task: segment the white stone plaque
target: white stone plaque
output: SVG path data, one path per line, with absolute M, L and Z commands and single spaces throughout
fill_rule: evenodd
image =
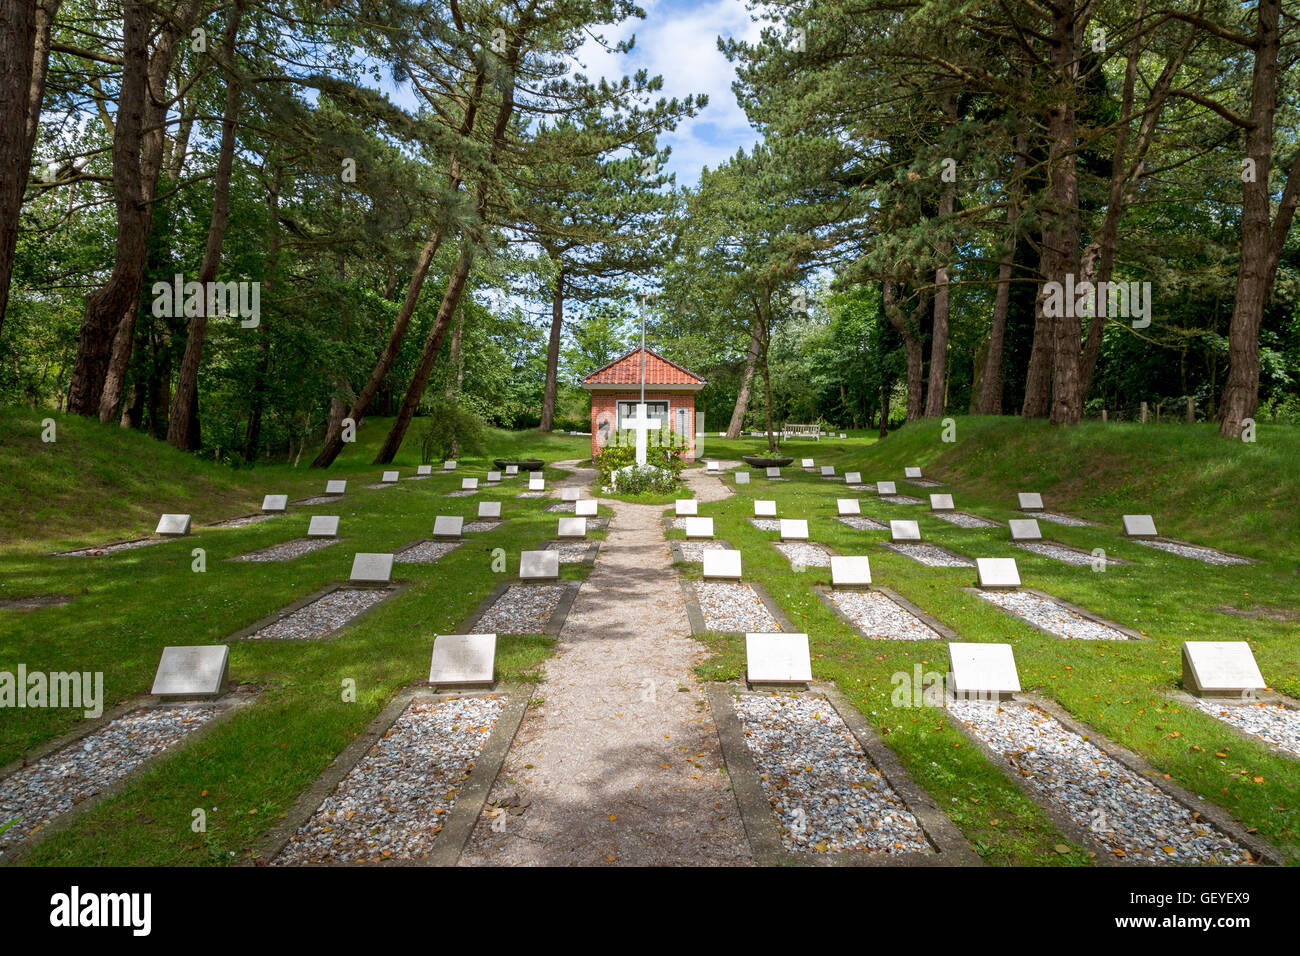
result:
M 350 575 L 350 581 L 358 583 L 389 583 L 391 579 L 394 555 L 390 553 L 356 553 Z
M 976 562 L 979 588 L 992 589 L 1009 589 L 1018 588 L 1021 584 L 1018 568 L 1014 558 L 977 558 Z
M 556 579 L 559 575 L 559 560 L 560 552 L 555 550 L 545 550 L 541 551 L 521 551 L 520 574 L 520 579 Z
M 809 536 L 807 520 L 803 519 L 780 519 L 780 536 L 782 540 L 796 540 L 807 541 Z
M 837 499 L 837 511 L 840 516 L 857 515 L 861 514 L 860 503 L 858 499 Z
M 417 476 L 432 476 L 432 464 L 422 464 L 417 466 Z
M 876 488 L 878 495 L 887 496 L 897 495 L 896 487 L 896 483 L 892 481 L 878 481 Z
M 901 520 L 895 519 L 890 521 L 891 541 L 920 541 L 921 537 L 918 520 Z
M 497 634 L 450 634 L 436 636 L 434 644 L 428 683 L 437 686 L 490 686 L 493 681 L 495 655 L 497 640 Z
M 559 538 L 585 538 L 587 531 L 586 525 L 588 520 L 584 517 L 563 517 L 558 519 L 558 530 L 557 534 Z
M 930 505 L 932 511 L 944 512 L 953 511 L 955 506 L 951 494 L 930 494 Z
M 766 468 L 766 477 L 771 479 L 780 477 L 780 467 L 771 466 Z
M 216 697 L 224 690 L 228 672 L 228 655 L 229 649 L 227 645 L 208 645 L 204 646 L 169 646 L 164 648 L 151 690 L 151 694 L 166 697 Z
M 830 465 L 821 466 L 821 475 L 824 477 L 833 477 L 835 474 L 835 467 Z
M 263 512 L 284 512 L 287 508 L 287 495 L 266 495 L 263 500 L 262 509 Z
M 1025 511 L 1039 511 L 1043 510 L 1043 505 L 1042 498 L 1040 493 L 1018 493 L 1018 502 L 1020 510 Z
M 861 484 L 861 472 L 847 472 L 845 475 L 845 481 L 849 484 Z
M 749 472 L 739 471 L 735 473 L 735 480 L 736 484 L 750 484 L 750 476 Z
M 914 467 L 905 467 L 904 472 L 906 479 L 918 479 L 922 478 L 922 473 L 921 468 L 913 466 Z
M 1037 519 L 1012 519 L 1008 522 L 1011 540 L 1016 541 L 1042 541 L 1042 534 Z
M 316 515 L 311 517 L 307 533 L 308 537 L 325 537 L 330 538 L 337 537 L 339 531 L 340 521 L 339 516 Z
M 711 549 L 703 552 L 703 578 L 708 579 L 739 579 L 741 575 L 741 552 L 737 550 Z
M 865 556 L 846 556 L 836 555 L 831 557 L 832 587 L 865 587 L 871 585 L 871 577 L 869 557 Z
M 433 532 L 434 537 L 460 537 L 463 531 L 464 517 L 440 515 L 435 517 Z
M 675 499 L 675 516 L 693 516 L 698 514 L 698 502 L 694 499 Z
M 537 476 L 530 476 L 529 480 L 528 489 L 530 491 L 545 491 L 545 481 L 543 477 Z
M 598 504 L 597 499 L 581 499 L 575 502 L 575 515 L 583 517 L 596 517 L 598 510 Z
M 773 500 L 760 500 L 754 500 L 754 513 L 755 517 L 776 517 L 776 502 Z
M 808 635 L 804 633 L 746 633 L 747 679 L 751 684 L 806 684 L 812 680 Z
M 488 471 L 486 477 L 486 481 L 489 483 L 499 483 L 502 478 L 501 471 Z
M 445 471 L 452 471 L 456 470 L 458 463 L 456 460 L 445 460 L 443 466 Z
M 949 643 L 950 668 L 955 696 L 995 699 L 1021 691 L 1012 645 L 1003 643 L 955 643 Z
M 801 461 L 801 467 L 807 469 L 811 469 L 815 467 L 814 459 L 810 458 L 802 458 Z
M 1158 535 L 1151 515 L 1124 515 L 1122 519 L 1125 536 L 1137 538 L 1157 537 Z
M 398 471 L 394 470 L 382 472 L 381 483 L 395 483 L 399 481 L 400 476 Z
M 1249 644 L 1244 641 L 1189 641 L 1182 644 L 1183 687 L 1195 695 L 1207 697 L 1231 697 L 1253 699 L 1266 685 Z
M 501 516 L 501 501 L 485 501 L 479 503 L 477 517 L 481 519 L 499 519 Z
M 346 493 L 347 480 L 328 480 L 325 492 L 328 495 L 341 495 Z
M 155 530 L 155 534 L 167 536 L 183 536 L 189 534 L 191 525 L 191 516 L 187 514 L 163 514 L 160 519 Z
M 714 519 L 710 517 L 688 517 L 685 521 L 686 526 L 685 530 L 687 538 L 712 538 L 714 534 Z
M 478 478 L 470 478 L 463 478 L 462 481 L 461 490 L 478 490 Z

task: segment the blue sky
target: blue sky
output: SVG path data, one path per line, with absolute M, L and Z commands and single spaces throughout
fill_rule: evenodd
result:
M 708 93 L 710 106 L 660 141 L 672 147 L 668 170 L 676 174 L 678 185 L 695 185 L 703 166 L 714 168 L 742 147 L 748 149 L 758 138 L 736 101 L 731 89 L 735 69 L 717 48 L 717 37 L 757 40 L 761 26 L 753 21 L 742 0 L 640 0 L 647 17 L 643 20 L 630 20 L 606 35 L 609 40 L 621 40 L 635 33 L 636 45 L 629 55 L 609 55 L 590 42 L 579 57 L 588 75 L 615 77 L 642 69 L 664 78 L 663 96 L 682 98 L 693 93 Z

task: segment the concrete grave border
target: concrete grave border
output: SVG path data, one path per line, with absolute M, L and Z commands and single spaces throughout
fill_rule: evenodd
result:
M 280 642 L 309 644 L 318 641 L 329 641 L 346 631 L 373 611 L 407 589 L 412 582 L 404 580 L 396 580 L 387 584 L 375 583 L 353 583 L 349 581 L 335 582 L 294 601 L 277 611 L 225 637 L 225 641 L 242 641 L 263 628 L 279 621 L 313 602 L 339 590 L 386 590 L 391 593 L 327 634 L 308 640 L 284 638 L 263 638 L 258 640 L 274 643 Z
M 215 710 L 216 714 L 201 727 L 189 733 L 176 744 L 144 760 L 131 771 L 115 780 L 103 789 L 49 820 L 39 831 L 20 842 L 9 846 L 0 867 L 20 865 L 27 853 L 50 836 L 66 829 L 87 811 L 116 796 L 133 784 L 137 777 L 161 760 L 173 755 L 257 701 L 262 690 L 257 686 L 233 684 L 227 692 L 214 699 L 193 698 L 180 700 L 149 695 L 140 695 L 106 710 L 97 718 L 85 720 L 76 729 L 37 746 L 0 768 L 0 782 L 65 747 L 87 737 L 127 714 L 140 709 L 164 709 L 182 706 L 205 705 Z
M 771 696 L 765 693 L 747 690 L 733 684 L 710 683 L 706 692 L 721 745 L 723 760 L 755 863 L 760 866 L 866 866 L 870 867 L 979 866 L 984 864 L 956 826 L 946 817 L 927 793 L 916 784 L 903 765 L 848 700 L 832 685 L 814 681 L 805 692 L 784 691 L 785 696 L 821 698 L 841 719 L 874 766 L 914 817 L 935 853 L 931 854 L 875 854 L 858 851 L 798 854 L 785 850 L 771 805 L 763 790 L 756 765 L 743 736 L 743 726 L 733 707 L 734 696 Z
M 1167 779 L 1138 755 L 1076 720 L 1055 702 L 1031 692 L 1022 692 L 1011 696 L 1013 701 L 1037 707 L 1055 719 L 1068 730 L 1082 737 L 1141 779 L 1145 780 L 1187 809 L 1206 818 L 1222 832 L 1249 849 L 1259 863 L 1283 866 L 1284 859 L 1281 853 L 1268 844 L 1247 832 L 1239 822 L 1216 804 Z M 945 716 L 949 723 L 982 753 L 984 757 L 1016 785 L 1053 823 L 1065 835 L 1079 845 L 1095 851 L 1093 863 L 1105 866 L 1152 866 L 1149 860 L 1125 857 L 1119 858 L 1103 843 L 1036 792 L 1002 755 L 988 746 L 945 708 Z M 986 706 L 1001 706 L 993 701 Z
M 750 587 L 777 623 L 780 633 L 800 633 L 789 620 L 783 611 L 761 585 L 754 582 L 739 580 L 713 581 L 706 582 L 702 579 L 681 577 L 679 581 L 684 596 L 688 618 L 693 636 L 727 634 L 742 635 L 746 632 L 716 632 L 707 630 L 703 612 L 695 592 L 695 585 L 701 583 L 741 584 Z
M 1092 622 L 1115 630 L 1126 636 L 1129 641 L 1144 642 L 1152 639 L 1142 635 L 1139 631 L 1104 618 L 1097 614 L 1036 588 L 1022 586 L 1015 588 L 1003 588 L 989 589 L 997 593 L 1027 593 L 1049 601 Z M 981 598 L 980 603 L 985 604 L 1058 641 L 1074 643 L 1073 639 L 1063 637 L 1045 629 L 1023 617 Z M 961 588 L 966 593 L 977 596 L 983 592 L 976 586 L 966 586 Z M 1088 643 L 1105 643 L 1105 641 L 1097 640 Z
M 964 640 L 958 633 L 891 589 L 877 585 L 867 587 L 839 589 L 846 592 L 866 593 L 871 592 L 881 594 L 903 610 L 911 614 L 936 633 L 936 640 L 959 642 Z M 882 639 L 868 636 L 861 631 L 856 623 L 831 600 L 830 594 L 834 589 L 825 585 L 813 585 L 815 593 L 840 621 L 846 625 L 861 639 L 874 642 Z M 923 643 L 918 640 L 908 643 Z
M 583 581 L 561 578 L 554 579 L 525 579 L 515 578 L 499 582 L 479 604 L 458 630 L 450 633 L 473 634 L 473 629 L 496 602 L 512 586 L 562 585 L 566 588 L 542 633 L 549 636 L 558 637 L 565 621 L 575 601 Z M 505 633 L 498 633 L 498 641 L 503 637 L 514 637 L 520 635 Z
M 477 697 L 504 697 L 506 702 L 489 736 L 427 856 L 418 860 L 308 864 L 315 867 L 334 866 L 350 867 L 367 866 L 403 867 L 416 866 L 454 866 L 461 855 L 517 731 L 530 700 L 527 690 L 514 687 L 502 690 L 465 691 L 437 693 L 426 682 L 401 690 L 335 758 L 307 789 L 301 793 L 288 813 L 277 825 L 263 834 L 249 859 L 242 861 L 243 866 L 266 866 L 280 854 L 300 827 L 307 823 L 343 780 L 384 736 L 414 701 L 436 701 Z

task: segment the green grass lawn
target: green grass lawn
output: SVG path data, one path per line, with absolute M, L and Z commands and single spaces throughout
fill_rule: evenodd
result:
M 908 426 L 877 444 L 873 436 L 785 443 L 790 482 L 770 483 L 758 474 L 731 499 L 699 506 L 721 536 L 744 551 L 745 579 L 761 583 L 799 629 L 810 633 L 815 677 L 836 682 L 989 863 L 1088 865 L 1089 859 L 955 729 L 941 710 L 892 707 L 893 674 L 947 670 L 942 643 L 863 642 L 820 603 L 810 585 L 830 582 L 826 568 L 796 573 L 748 519 L 754 498 L 776 498 L 781 516 L 809 518 L 811 538 L 845 554 L 870 554 L 874 580 L 897 591 L 969 640 L 1012 642 L 1024 687 L 1055 699 L 1080 720 L 1137 752 L 1173 779 L 1227 809 L 1296 861 L 1300 859 L 1300 765 L 1167 698 L 1180 679 L 1179 647 L 1183 640 L 1248 640 L 1274 689 L 1300 698 L 1300 621 L 1239 618 L 1215 610 L 1220 606 L 1300 613 L 1300 430 L 1262 426 L 1255 446 L 1220 442 L 1203 426 L 1088 425 L 1069 431 L 1005 420 L 961 418 L 955 443 L 943 443 L 938 423 Z M 27 862 L 43 864 L 218 864 L 238 861 L 399 689 L 426 676 L 433 635 L 455 629 L 501 578 L 490 571 L 493 547 L 516 553 L 555 536 L 557 515 L 541 513 L 539 500 L 515 500 L 522 480 L 466 498 L 445 498 L 464 475 L 483 477 L 491 458 L 462 458 L 459 473 L 367 491 L 383 469 L 370 463 L 388 423 L 372 419 L 328 473 L 274 463 L 243 470 L 214 465 L 111 426 L 58 416 L 58 443 L 40 442 L 41 416 L 0 409 L 0 487 L 13 507 L 0 511 L 0 598 L 62 593 L 71 604 L 29 611 L 0 610 L 0 669 L 104 670 L 107 706 L 147 692 L 163 645 L 211 643 L 346 575 L 354 552 L 391 550 L 429 535 L 436 513 L 474 515 L 478 501 L 501 497 L 506 524 L 465 544 L 436 564 L 396 567 L 411 587 L 329 641 L 232 644 L 231 678 L 261 688 L 256 705 L 153 763 L 120 791 L 32 850 Z M 1031 555 L 1008 544 L 1005 529 L 963 530 L 929 516 L 927 506 L 886 506 L 868 491 L 857 494 L 870 517 L 919 517 L 924 538 L 970 556 L 1016 556 L 1024 582 L 1146 634 L 1142 642 L 1068 642 L 1048 637 L 960 589 L 973 582 L 974 570 L 928 568 L 878 546 L 886 532 L 857 532 L 833 520 L 843 486 L 798 469 L 802 456 L 876 479 L 899 479 L 901 493 L 927 494 L 901 483 L 903 466 L 917 464 L 955 496 L 956 507 L 1003 520 L 1013 515 L 1016 491 L 1041 490 L 1048 507 L 1100 522 L 1090 529 L 1043 525 L 1045 537 L 1132 561 L 1099 573 Z M 198 523 L 256 510 L 264 493 L 321 494 L 327 477 L 350 479 L 348 497 L 241 529 L 200 529 L 190 538 L 99 558 L 50 557 L 49 551 L 147 534 L 163 511 L 191 512 Z M 1118 519 L 1125 512 L 1151 512 L 1161 533 L 1255 558 L 1253 567 L 1213 567 L 1124 541 Z M 340 513 L 342 543 L 284 564 L 229 564 L 225 558 L 301 536 L 310 514 Z M 3 713 L 0 765 L 74 727 L 81 712 L 18 709 Z M 584 458 L 589 438 L 499 432 L 489 436 L 490 455 Z M 498 646 L 498 677 L 531 682 L 554 642 L 538 637 L 503 637 Z M 714 653 L 699 669 L 707 680 L 742 678 L 743 641 L 719 635 L 703 639 Z M 764 439 L 703 439 L 700 455 L 728 458 L 767 451 Z M 191 810 L 208 809 L 208 833 L 190 833 Z M 418 462 L 413 443 L 393 466 L 409 474 Z M 206 573 L 190 570 L 195 547 L 206 549 Z M 354 679 L 359 699 L 344 704 L 341 685 Z M 563 566 L 565 577 L 585 577 L 586 567 Z

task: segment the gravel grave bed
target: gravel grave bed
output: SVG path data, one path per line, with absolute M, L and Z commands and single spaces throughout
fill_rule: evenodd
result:
M 252 514 L 228 519 L 213 524 L 209 527 L 220 528 L 241 528 L 275 518 L 276 514 Z
M 973 529 L 997 527 L 999 523 L 985 518 L 960 512 L 932 512 L 932 516 L 961 528 Z
M 575 504 L 572 502 L 557 502 L 552 504 L 548 505 L 543 508 L 543 512 L 548 513 L 573 513 L 575 510 Z
M 369 489 L 383 489 L 397 487 L 397 482 L 388 483 L 380 482 L 379 483 L 375 483 L 363 485 L 364 488 Z
M 1195 702 L 1198 708 L 1212 717 L 1230 724 L 1245 733 L 1259 738 L 1300 758 L 1300 712 L 1278 704 L 1257 701 L 1233 703 L 1197 698 Z
M 562 542 L 555 542 L 548 544 L 546 550 L 559 552 L 559 563 L 582 563 L 586 558 L 589 546 L 585 544 L 577 544 Z
M 321 495 L 304 499 L 294 502 L 295 505 L 300 506 L 321 505 L 333 503 L 341 500 L 343 496 L 339 495 Z
M 102 546 L 94 546 L 63 552 L 58 556 L 77 557 L 95 557 L 139 548 L 164 542 L 171 539 L 164 537 L 157 537 L 123 542 Z
M 749 518 L 751 525 L 760 530 L 772 532 L 779 532 L 780 528 L 780 523 L 779 519 L 769 518 Z
M 503 697 L 468 697 L 434 701 L 414 700 L 375 746 L 357 763 L 272 861 L 272 865 L 373 862 L 419 859 L 428 855 L 504 708 Z
M 395 554 L 393 563 L 400 564 L 431 563 L 439 560 L 447 554 L 459 547 L 461 542 L 455 541 L 438 541 L 424 541 Z
M 708 540 L 679 540 L 678 544 L 684 561 L 703 563 L 703 552 L 710 550 L 726 550 L 730 548 L 727 542 L 714 539 Z
M 338 538 L 302 538 L 296 539 L 250 553 L 234 557 L 232 561 L 266 562 L 275 561 L 287 561 L 338 543 Z
M 847 484 L 845 489 L 855 491 L 861 491 L 868 490 L 868 486 L 861 484 Z M 875 490 L 873 485 L 871 490 Z
M 478 494 L 478 489 L 462 489 L 449 492 L 444 494 L 445 497 L 452 497 L 456 498 L 473 496 Z
M 518 498 L 524 498 L 533 499 L 546 497 L 546 493 L 542 491 L 526 491 L 515 496 Z
M 803 542 L 777 542 L 773 545 L 786 557 L 794 570 L 801 571 L 808 567 L 829 567 L 831 556 L 824 548 L 814 544 Z
M 830 591 L 828 596 L 834 605 L 851 620 L 866 637 L 873 639 L 918 641 L 942 639 L 940 635 L 910 612 L 900 606 L 881 593 L 870 591 Z
M 1129 637 L 1116 629 L 1084 617 L 1076 612 L 1038 595 L 1021 591 L 992 591 L 982 590 L 977 592 L 981 598 L 1063 639 L 1128 641 Z
M 848 526 L 857 530 L 888 530 L 888 525 L 882 522 L 872 518 L 864 516 L 839 516 L 836 520 Z
M 905 495 L 885 495 L 879 496 L 881 501 L 896 505 L 920 505 L 926 503 L 921 499 Z
M 974 567 L 975 563 L 969 559 L 949 552 L 934 545 L 921 542 L 892 542 L 884 544 L 886 548 L 910 558 L 924 565 L 932 567 Z
M 742 583 L 695 582 L 695 593 L 704 618 L 706 631 L 716 633 L 773 633 L 781 631 L 779 624 L 750 585 Z
M 565 585 L 511 585 L 489 609 L 472 629 L 472 633 L 527 634 L 538 634 L 543 633 L 567 589 Z
M 1015 542 L 1016 547 L 1029 552 L 1076 566 L 1089 566 L 1094 559 L 1090 553 L 1077 551 L 1048 542 L 1032 541 L 1030 542 Z M 1110 558 L 1107 563 L 1115 563 Z
M 1094 836 L 1116 856 L 1149 863 L 1202 864 L 1242 864 L 1254 861 L 1247 849 L 1205 821 L 1195 819 L 1191 811 L 1040 709 L 1028 704 L 949 701 L 949 711 L 995 752 L 1002 754 L 1036 793 Z
M 393 593 L 387 589 L 340 588 L 327 594 L 307 605 L 249 635 L 246 640 L 286 639 L 291 640 L 310 640 L 325 637 Z
M 1145 546 L 1156 548 L 1165 552 L 1219 566 L 1239 565 L 1252 563 L 1247 559 L 1224 553 L 1211 548 L 1184 544 L 1169 541 L 1145 539 L 1132 539 Z
M 919 487 L 938 487 L 942 486 L 942 483 L 934 480 L 922 478 L 916 479 L 905 479 L 906 483 Z
M 503 521 L 492 519 L 484 519 L 465 522 L 462 528 L 462 533 L 476 533 L 489 532 L 500 526 Z
M 742 723 L 746 746 L 754 759 L 764 792 L 777 818 L 784 848 L 793 852 L 933 853 L 920 825 L 865 752 L 829 702 L 816 698 L 744 695 L 734 700 L 735 711 Z
M 150 758 L 168 749 L 208 722 L 217 712 L 208 704 L 138 709 L 114 720 L 98 730 L 50 754 L 0 782 L 0 822 L 22 817 L 0 836 L 0 860 L 5 848 L 23 840 L 54 818 L 99 793 Z
M 1079 527 L 1093 526 L 1092 522 L 1059 513 L 1044 511 L 1040 512 L 1021 512 L 1027 517 L 1035 518 L 1039 520 L 1064 526 Z

